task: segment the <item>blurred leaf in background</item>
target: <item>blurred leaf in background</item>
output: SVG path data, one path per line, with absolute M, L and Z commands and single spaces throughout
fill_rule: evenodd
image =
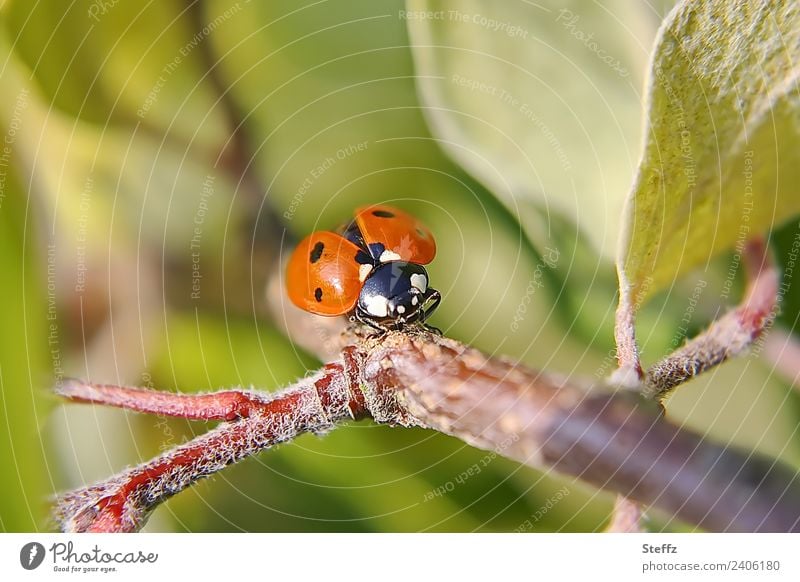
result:
M 420 92 L 427 106 L 425 112 L 436 134 L 443 137 L 446 150 L 493 191 L 519 217 L 533 241 L 542 240 L 545 234 L 534 230 L 554 213 L 573 222 L 606 257 L 614 257 L 622 201 L 637 161 L 641 119 L 634 112 L 640 109 L 640 89 L 657 20 L 644 3 L 628 0 L 600 3 L 579 2 L 495 3 L 484 0 L 469 0 L 455 5 L 437 0 L 410 0 L 405 14 L 414 46 Z
M 3 469 L 0 479 L 0 532 L 39 531 L 44 525 L 47 496 L 52 493 L 52 476 L 46 461 L 49 442 L 40 434 L 52 407 L 52 400 L 46 396 L 51 375 L 60 372 L 62 354 L 56 342 L 50 342 L 48 323 L 53 290 L 56 283 L 51 264 L 44 262 L 53 257 L 40 252 L 43 246 L 33 225 L 31 213 L 14 167 L 19 155 L 15 147 L 16 136 L 25 130 L 24 115 L 26 93 L 19 93 L 15 114 L 3 128 L 0 150 L 0 265 L 3 271 L 3 283 L 0 287 L 0 318 L 3 328 L 0 338 L 0 461 Z

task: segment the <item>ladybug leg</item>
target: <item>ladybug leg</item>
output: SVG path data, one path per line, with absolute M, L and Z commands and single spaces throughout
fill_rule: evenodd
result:
M 423 321 L 429 317 L 438 306 L 441 300 L 441 295 L 439 291 L 429 288 L 425 293 L 421 309 L 422 315 L 419 321 Z
M 430 288 L 426 291 L 424 300 L 420 310 L 421 314 L 419 321 L 426 328 L 440 335 L 443 335 L 441 330 L 433 326 L 425 325 L 424 322 L 435 310 L 438 306 L 441 300 L 441 295 L 439 291 Z
M 388 329 L 377 322 L 368 314 L 364 312 L 357 306 L 355 310 L 351 316 L 351 320 L 370 328 L 372 330 L 380 332 L 380 334 L 386 333 Z
M 435 334 L 439 336 L 443 336 L 443 334 L 442 330 L 434 326 L 429 325 L 427 324 L 423 324 L 424 329 Z

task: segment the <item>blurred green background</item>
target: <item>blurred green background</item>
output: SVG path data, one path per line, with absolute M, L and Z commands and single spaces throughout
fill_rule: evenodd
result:
M 422 94 L 402 1 L 306 1 L 72 2 L 10 0 L 0 4 L 1 78 L 0 263 L 6 275 L 0 289 L 0 425 L 0 530 L 46 530 L 47 499 L 56 492 L 97 481 L 208 429 L 207 425 L 58 402 L 49 389 L 61 375 L 187 392 L 240 385 L 272 391 L 316 369 L 321 363 L 285 337 L 280 310 L 268 309 L 265 287 L 299 236 L 345 222 L 357 205 L 386 201 L 416 213 L 436 234 L 439 252 L 428 271 L 444 298 L 432 322 L 454 338 L 540 368 L 599 379 L 611 372 L 616 280 L 608 243 L 616 236 L 595 209 L 558 203 L 559 189 L 540 184 L 551 200 L 498 191 L 480 172 L 464 170 L 436 130 L 437 113 Z M 565 488 L 570 493 L 535 521 L 533 531 L 594 531 L 605 527 L 613 497 L 498 457 L 477 475 L 457 484 L 456 478 L 487 453 L 425 430 L 400 430 L 359 421 L 321 437 L 307 436 L 234 466 L 174 498 L 156 511 L 144 531 L 514 531 Z M 668 405 L 671 418 L 712 437 L 800 464 L 798 395 L 758 354 L 728 364 L 675 394 Z M 569 78 L 557 75 L 558 63 L 543 59 L 537 76 L 570 99 L 570 109 L 589 111 L 604 102 L 592 129 L 605 153 L 618 151 L 624 162 L 604 169 L 610 184 L 630 184 L 639 146 L 641 89 L 650 42 L 670 3 L 629 11 L 618 1 L 614 17 L 631 35 L 621 55 L 632 71 L 591 95 L 569 90 Z M 646 362 L 653 362 L 737 300 L 718 299 L 731 257 L 721 257 L 696 276 L 657 296 L 642 312 L 639 332 Z M 572 147 L 566 119 L 546 110 L 539 113 L 570 155 L 574 175 L 598 169 L 584 148 Z M 613 19 L 574 1 L 583 28 L 602 34 Z M 547 45 L 578 53 L 575 37 L 567 28 Z M 779 232 L 778 255 L 785 256 L 799 227 L 794 223 Z M 671 518 L 651 511 L 648 523 L 653 529 L 682 530 Z M 793 330 L 800 300 L 791 295 L 783 316 L 783 327 Z M 699 280 L 706 282 L 688 324 L 681 323 Z M 590 55 L 580 66 L 601 71 L 606 65 Z M 522 22 L 535 35 L 552 23 Z M 585 225 L 595 223 L 604 235 L 587 237 Z M 598 187 L 599 206 L 617 208 Z M 543 267 L 553 248 L 559 259 Z

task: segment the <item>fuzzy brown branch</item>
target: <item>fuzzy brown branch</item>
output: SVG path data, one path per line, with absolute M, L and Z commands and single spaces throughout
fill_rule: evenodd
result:
M 346 382 L 346 375 L 341 365 L 330 364 L 314 377 L 304 380 L 274 396 L 232 391 L 216 394 L 192 395 L 169 394 L 151 390 L 94 385 L 69 380 L 57 390 L 74 400 L 107 404 L 137 410 L 196 419 L 239 418 L 234 422 L 226 423 L 144 464 L 121 473 L 104 482 L 64 494 L 58 498 L 54 516 L 62 530 L 76 532 L 132 532 L 140 529 L 155 506 L 202 478 L 210 475 L 237 461 L 306 432 L 323 432 L 342 420 L 363 417 L 363 402 Z
M 429 427 L 544 471 L 553 470 L 667 512 L 699 527 L 717 531 L 800 531 L 800 476 L 774 460 L 725 448 L 666 421 L 658 405 L 630 392 L 618 392 L 601 385 L 587 390 L 581 383 L 542 374 L 501 358 L 491 358 L 460 343 L 422 330 L 360 338 L 342 351 L 340 362 L 328 365 L 323 372 L 255 407 L 249 416 L 223 425 L 151 462 L 121 474 L 104 483 L 64 495 L 58 503 L 58 518 L 63 528 L 74 531 L 132 531 L 139 528 L 155 504 L 226 465 L 305 431 L 321 431 L 344 419 L 365 416 L 393 425 Z
M 647 371 L 642 391 L 646 397 L 660 399 L 677 386 L 719 364 L 744 352 L 771 323 L 775 315 L 779 277 L 777 268 L 772 261 L 767 247 L 762 239 L 754 239 L 745 246 L 743 256 L 748 278 L 748 288 L 741 305 L 718 319 L 705 331 Z
M 65 379 L 55 389 L 56 393 L 70 400 L 77 402 L 94 403 L 123 408 L 134 411 L 195 420 L 221 420 L 230 421 L 248 417 L 257 412 L 269 412 L 275 401 L 265 394 L 235 390 L 204 394 L 190 394 L 172 393 L 140 388 L 86 383 L 76 379 Z
M 638 385 L 644 375 L 641 365 L 638 346 L 635 334 L 635 315 L 636 307 L 631 303 L 629 298 L 623 294 L 620 300 L 615 317 L 615 331 L 616 351 L 618 368 L 615 374 L 615 383 L 622 385 L 626 385 L 632 388 Z
M 502 360 L 490 359 L 479 352 L 444 338 L 413 339 L 396 335 L 381 342 L 370 353 L 365 366 L 366 379 L 385 389 L 394 389 L 399 402 L 423 425 L 450 434 L 481 448 L 499 450 L 503 455 L 543 470 L 551 469 L 673 514 L 687 522 L 714 531 L 800 531 L 800 474 L 772 459 L 711 443 L 700 436 L 670 423 L 662 416 L 660 407 L 629 392 L 612 392 L 597 386 L 588 392 L 571 384 Z

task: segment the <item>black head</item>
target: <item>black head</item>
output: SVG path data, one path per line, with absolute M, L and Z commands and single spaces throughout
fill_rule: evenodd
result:
M 418 264 L 399 261 L 391 261 L 377 265 L 364 281 L 356 308 L 356 314 L 359 319 L 375 323 L 380 327 L 390 327 L 423 320 L 437 307 L 440 297 L 439 292 L 428 287 L 428 275 L 424 267 Z

